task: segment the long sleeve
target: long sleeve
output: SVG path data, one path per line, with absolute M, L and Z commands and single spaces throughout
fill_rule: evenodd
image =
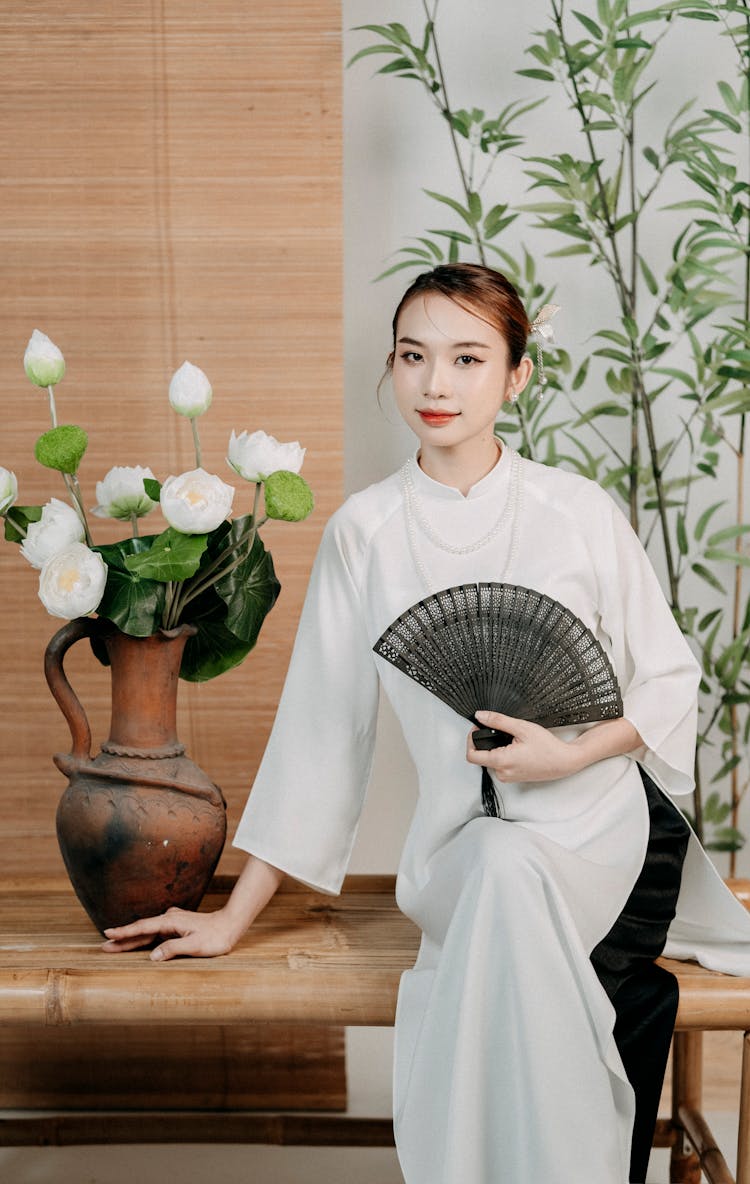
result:
M 600 583 L 602 627 L 609 636 L 623 696 L 624 716 L 634 725 L 645 742 L 645 751 L 638 752 L 638 758 L 664 789 L 676 795 L 692 791 L 697 717 L 697 692 L 701 670 L 673 616 L 650 561 L 629 522 L 608 496 L 604 530 L 594 558 Z
M 354 568 L 361 545 L 341 510 L 328 522 L 314 565 L 285 684 L 268 744 L 233 843 L 321 891 L 339 893 L 355 838 L 371 768 L 378 700 L 378 678 L 364 624 Z

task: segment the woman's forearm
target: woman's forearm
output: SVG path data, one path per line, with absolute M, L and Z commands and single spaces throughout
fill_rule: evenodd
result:
M 610 757 L 627 754 L 643 747 L 644 743 L 639 733 L 630 721 L 623 717 L 599 723 L 588 729 L 568 744 L 575 751 L 579 769 L 583 769 L 596 762 Z
M 284 875 L 283 871 L 250 853 L 229 898 L 222 910 L 231 937 L 232 945 L 237 943 L 277 890 Z

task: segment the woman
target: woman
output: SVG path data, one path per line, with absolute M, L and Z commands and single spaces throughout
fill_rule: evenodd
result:
M 325 892 L 339 892 L 355 836 L 371 764 L 379 684 L 393 703 L 419 774 L 419 798 L 399 868 L 397 903 L 424 933 L 417 962 L 401 980 L 396 1027 L 394 1118 L 398 1154 L 407 1184 L 617 1184 L 643 1180 L 676 1002 L 674 980 L 654 967 L 676 909 L 685 919 L 670 932 L 670 953 L 732 970 L 750 968 L 747 919 L 733 900 L 720 898 L 719 953 L 713 960 L 701 918 L 706 883 L 714 894 L 720 885 L 691 844 L 686 892 L 677 900 L 687 840 L 685 823 L 656 787 L 680 794 L 691 790 L 699 667 L 679 631 L 640 543 L 608 495 L 589 480 L 525 460 L 493 433 L 500 412 L 530 381 L 529 321 L 516 292 L 502 275 L 482 266 L 441 266 L 412 283 L 397 309 L 389 367 L 399 411 L 419 440 L 419 449 L 400 472 L 348 499 L 327 525 L 314 569 L 275 726 L 234 842 L 250 854 L 226 907 L 214 914 L 170 913 L 107 932 L 109 951 L 131 950 L 162 935 L 152 959 L 220 954 L 232 949 L 287 873 Z M 513 733 L 510 747 L 476 751 L 461 716 L 372 652 L 372 646 L 392 621 L 427 594 L 459 583 L 503 581 L 547 593 L 579 617 L 609 653 L 623 693 L 623 718 L 550 730 L 491 712 L 476 712 L 481 723 Z M 480 765 L 491 770 L 501 818 L 482 813 Z

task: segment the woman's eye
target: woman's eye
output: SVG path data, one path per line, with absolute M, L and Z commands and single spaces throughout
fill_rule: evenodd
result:
M 403 351 L 400 356 L 404 360 L 413 363 L 418 362 L 422 360 L 422 355 L 416 351 Z
M 465 354 L 461 355 L 456 359 L 457 363 L 463 366 L 468 366 L 478 362 L 481 360 L 471 355 Z

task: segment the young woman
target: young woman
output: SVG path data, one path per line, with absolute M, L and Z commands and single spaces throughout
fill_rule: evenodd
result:
M 419 775 L 419 799 L 398 871 L 397 903 L 424 933 L 417 963 L 401 980 L 396 1026 L 394 1121 L 399 1158 L 407 1184 L 615 1184 L 643 1181 L 676 1003 L 674 979 L 653 965 L 670 931 L 668 953 L 731 971 L 750 973 L 749 921 L 703 858 L 681 817 L 657 787 L 679 794 L 691 790 L 699 668 L 671 615 L 645 553 L 626 520 L 606 493 L 586 479 L 523 459 L 493 431 L 502 408 L 530 381 L 529 320 L 513 287 L 502 275 L 482 266 L 441 266 L 414 281 L 397 308 L 389 367 L 399 411 L 418 439 L 418 450 L 398 473 L 348 499 L 327 525 L 316 561 L 275 726 L 234 842 L 250 855 L 226 907 L 212 915 L 174 911 L 107 933 L 109 951 L 131 950 L 163 936 L 151 958 L 218 955 L 232 949 L 287 873 L 325 892 L 339 892 L 354 840 L 371 764 L 379 685 L 394 704 Z M 489 752 L 475 750 L 465 721 L 428 691 L 373 653 L 373 645 L 395 618 L 428 594 L 458 584 L 483 581 L 510 583 L 545 593 L 570 609 L 592 631 L 612 660 L 623 696 L 623 716 L 600 723 L 551 729 L 478 709 L 479 722 L 512 733 L 512 745 Z M 483 814 L 479 765 L 490 768 L 502 817 Z M 714 911 L 708 928 L 704 910 L 710 897 Z

